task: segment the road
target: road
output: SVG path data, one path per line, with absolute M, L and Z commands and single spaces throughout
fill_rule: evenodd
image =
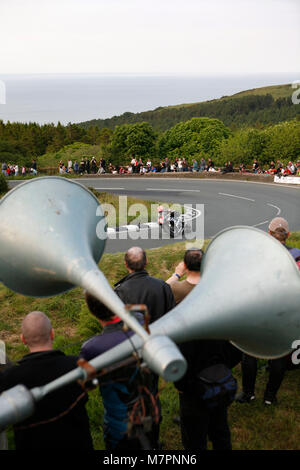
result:
M 280 215 L 288 220 L 291 231 L 300 230 L 300 189 L 272 184 L 267 184 L 228 180 L 182 179 L 147 178 L 142 176 L 136 178 L 116 177 L 114 178 L 81 178 L 76 180 L 88 187 L 92 187 L 100 191 L 110 192 L 119 195 L 135 196 L 141 199 L 162 202 L 185 204 L 204 204 L 204 238 L 211 238 L 224 228 L 237 225 L 247 225 L 257 227 L 265 231 L 267 230 L 269 221 L 274 217 Z M 133 245 L 140 245 L 146 248 L 152 248 L 172 243 L 172 240 L 134 240 L 130 239 L 124 240 L 108 240 L 106 246 L 106 252 L 124 251 Z M 20 183 L 20 181 L 9 181 L 12 187 Z

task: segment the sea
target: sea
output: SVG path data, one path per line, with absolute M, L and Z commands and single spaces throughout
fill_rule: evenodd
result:
M 260 74 L 225 76 L 198 76 L 123 74 L 46 74 L 18 75 L 0 74 L 0 120 L 5 121 L 26 123 L 30 122 L 62 124 L 75 123 L 96 119 L 102 119 L 120 115 L 126 112 L 134 113 L 156 109 L 158 107 L 205 101 L 227 96 L 242 91 L 259 87 L 282 84 L 291 84 L 300 77 L 286 73 Z M 291 86 L 291 95 L 293 90 Z

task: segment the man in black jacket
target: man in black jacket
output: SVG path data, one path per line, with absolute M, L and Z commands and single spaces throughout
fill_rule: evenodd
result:
M 196 340 L 182 343 L 179 348 L 187 361 L 188 365 L 187 372 L 181 380 L 174 383 L 179 392 L 180 412 L 180 420 L 182 443 L 186 451 L 201 451 L 207 449 L 207 438 L 212 442 L 214 450 L 231 450 L 231 436 L 229 426 L 227 420 L 227 413 L 228 405 L 222 402 L 215 407 L 210 408 L 206 405 L 199 392 L 199 383 L 197 377 L 200 372 L 207 368 L 217 364 L 223 364 L 229 368 L 234 367 L 238 361 L 232 353 L 231 349 L 226 341 L 212 340 Z
M 125 266 L 130 273 L 115 284 L 115 291 L 125 304 L 144 304 L 147 306 L 151 323 L 158 319 L 163 315 L 176 306 L 175 300 L 170 286 L 161 280 L 150 276 L 146 270 L 147 260 L 145 251 L 139 247 L 131 247 L 125 255 Z
M 90 434 L 88 417 L 85 407 L 87 400 L 87 395 L 77 383 L 73 383 L 49 394 L 37 403 L 35 413 L 28 419 L 14 426 L 15 444 L 17 450 L 35 450 L 48 449 L 55 450 L 59 449 L 64 450 L 68 449 L 93 450 L 92 439 Z M 23 319 L 21 339 L 23 343 L 29 347 L 30 353 L 24 356 L 17 364 L 6 369 L 0 376 L 0 393 L 19 384 L 23 384 L 29 389 L 44 385 L 77 367 L 77 356 L 67 356 L 61 351 L 52 349 L 54 334 L 49 318 L 42 312 L 32 312 Z

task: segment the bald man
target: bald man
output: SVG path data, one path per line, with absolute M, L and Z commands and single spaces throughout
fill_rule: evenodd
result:
M 174 297 L 170 286 L 164 281 L 150 276 L 146 270 L 147 262 L 147 257 L 145 252 L 141 247 L 135 246 L 126 251 L 124 262 L 128 272 L 126 276 L 115 284 L 115 291 L 125 304 L 146 304 L 150 315 L 150 322 L 152 323 L 170 310 L 176 305 Z
M 69 449 L 93 450 L 92 441 L 89 429 L 89 422 L 85 406 L 87 399 L 87 395 L 83 393 L 82 389 L 76 382 L 50 394 L 36 404 L 36 410 L 33 416 L 14 427 L 15 444 L 16 450 Z M 21 341 L 28 347 L 30 352 L 21 359 L 17 364 L 6 369 L 0 376 L 0 393 L 19 384 L 23 384 L 29 389 L 44 385 L 77 367 L 77 356 L 66 356 L 63 352 L 53 349 L 54 331 L 48 317 L 43 312 L 35 311 L 28 314 L 23 320 L 21 330 Z

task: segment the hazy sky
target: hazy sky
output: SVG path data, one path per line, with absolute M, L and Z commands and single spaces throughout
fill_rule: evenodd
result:
M 284 72 L 296 73 L 300 70 L 299 63 L 300 37 L 300 0 L 25 0 L 0 0 L 0 74 L 13 73 L 114 73 L 191 74 L 197 75 Z

